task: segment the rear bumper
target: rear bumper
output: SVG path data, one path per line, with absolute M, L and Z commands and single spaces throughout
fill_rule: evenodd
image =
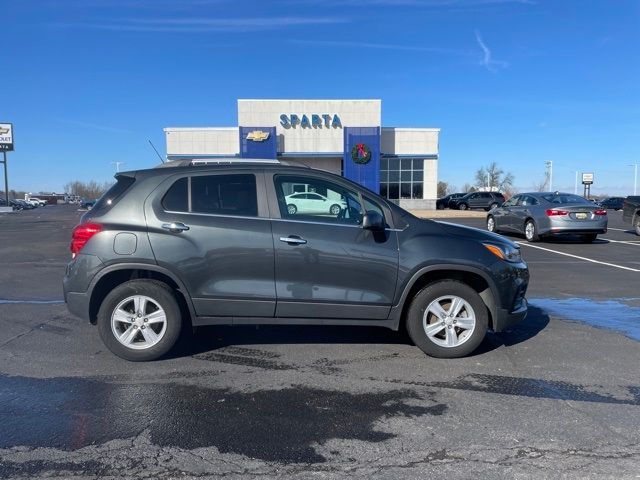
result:
M 90 321 L 90 312 L 89 308 L 90 304 L 90 295 L 86 293 L 66 292 L 65 297 L 66 306 L 70 313 L 86 321 Z

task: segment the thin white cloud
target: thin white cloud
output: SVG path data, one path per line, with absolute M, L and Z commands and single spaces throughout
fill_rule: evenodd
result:
M 428 47 L 409 45 L 378 43 L 351 41 L 312 40 L 292 39 L 288 41 L 293 44 L 332 47 L 359 48 L 386 50 L 393 50 L 436 53 L 445 54 L 470 55 L 473 52 L 448 48 L 436 47 Z
M 481 49 L 483 54 L 480 64 L 484 67 L 491 72 L 496 72 L 498 69 L 507 67 L 508 63 L 504 61 L 496 60 L 492 59 L 492 53 L 488 46 L 484 42 L 478 30 L 475 34 L 477 42 Z
M 89 122 L 75 120 L 63 119 L 56 119 L 62 123 L 79 127 L 84 128 L 106 132 L 113 133 L 134 133 L 130 130 L 124 129 L 116 127 L 109 126 L 91 123 Z
M 64 27 L 82 27 L 106 30 L 146 32 L 238 32 L 266 30 L 274 30 L 282 28 L 300 26 L 345 23 L 350 20 L 344 17 L 321 17 L 287 16 L 285 17 L 255 17 L 233 18 L 210 18 L 194 17 L 172 18 L 138 19 L 126 18 L 110 22 L 96 23 L 63 23 L 57 25 Z

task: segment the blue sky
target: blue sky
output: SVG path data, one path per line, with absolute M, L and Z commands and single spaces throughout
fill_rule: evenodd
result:
M 236 98 L 382 98 L 383 126 L 441 127 L 439 178 L 459 186 L 472 181 L 476 169 L 493 161 L 515 174 L 517 188 L 524 192 L 543 179 L 545 159 L 554 161 L 554 188 L 573 191 L 575 171 L 595 172 L 594 193 L 630 194 L 633 187 L 633 164 L 640 161 L 640 2 L 633 0 L 598 1 L 538 0 L 280 0 L 257 2 L 234 0 L 45 0 L 2 1 L 2 54 L 0 120 L 14 122 L 16 151 L 9 154 L 10 188 L 30 190 L 60 190 L 69 179 L 108 181 L 114 173 L 113 161 L 125 161 L 125 169 L 147 168 L 159 162 L 146 141 L 150 138 L 164 155 L 163 126 L 237 126 Z

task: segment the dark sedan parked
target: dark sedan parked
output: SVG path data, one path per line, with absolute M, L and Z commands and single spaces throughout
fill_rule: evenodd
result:
M 560 234 L 568 234 L 579 235 L 584 243 L 591 243 L 596 239 L 598 234 L 607 233 L 607 211 L 578 195 L 557 192 L 549 193 L 541 193 L 537 192 L 516 195 L 503 204 L 500 208 L 493 209 L 487 216 L 487 229 L 492 232 L 511 232 L 524 233 L 527 240 L 531 242 L 538 241 L 541 237 Z
M 611 209 L 617 211 L 623 209 L 624 199 L 623 197 L 611 197 L 599 202 L 601 206 L 607 209 Z
M 456 201 L 466 195 L 466 193 L 452 193 L 436 200 L 436 209 L 441 210 L 447 208 L 452 208 Z
M 505 200 L 504 194 L 497 192 L 473 192 L 467 194 L 456 201 L 452 202 L 454 208 L 461 210 L 474 209 L 482 208 L 487 211 L 500 206 Z

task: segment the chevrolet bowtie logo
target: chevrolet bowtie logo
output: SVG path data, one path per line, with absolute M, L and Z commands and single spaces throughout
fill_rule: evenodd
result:
M 246 139 L 251 141 L 260 142 L 267 140 L 269 137 L 270 133 L 268 132 L 257 130 L 255 130 L 248 133 Z
M 0 135 L 3 135 L 9 133 L 9 128 L 6 128 L 0 127 Z

